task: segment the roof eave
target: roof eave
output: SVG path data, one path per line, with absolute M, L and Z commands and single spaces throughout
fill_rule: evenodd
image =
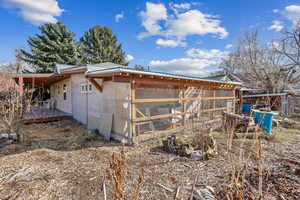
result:
M 226 84 L 238 85 L 242 85 L 242 83 L 236 82 L 228 82 L 222 81 L 210 80 L 198 78 L 185 77 L 180 75 L 161 74 L 157 73 L 159 72 L 140 71 L 132 69 L 126 68 L 114 68 L 110 69 L 107 69 L 91 71 L 88 71 L 85 73 L 87 77 L 90 77 L 98 75 L 107 75 L 105 76 L 115 73 L 119 73 L 124 72 L 128 73 L 139 74 L 150 75 L 167 77 L 172 78 L 177 78 L 189 80 L 201 81 L 208 82 L 212 82 Z

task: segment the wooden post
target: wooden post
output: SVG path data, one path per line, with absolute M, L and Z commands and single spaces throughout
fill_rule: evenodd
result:
M 131 138 L 134 144 L 136 142 L 135 139 L 136 135 L 137 137 L 136 126 L 136 121 L 135 123 L 136 117 L 136 104 L 132 102 L 136 99 L 136 86 L 135 81 L 132 77 L 131 79 L 131 118 L 132 134 L 132 138 Z
M 234 98 L 232 101 L 232 112 L 235 113 L 236 111 L 236 98 Z M 235 89 L 233 89 L 232 92 L 234 97 L 237 97 L 236 96 Z
M 181 100 L 183 101 L 181 101 L 182 107 L 182 112 L 185 113 L 186 111 L 186 101 Z M 181 94 L 182 92 L 181 97 L 183 100 L 185 97 L 186 88 L 184 85 L 181 90 Z M 182 117 L 182 126 L 185 127 L 185 114 L 183 114 Z
M 239 114 L 241 114 L 243 109 L 243 93 L 240 89 L 239 91 Z
M 216 89 L 213 89 L 213 98 L 214 96 L 213 105 L 213 109 L 215 109 L 216 105 Z M 215 112 L 212 112 L 212 120 L 214 118 L 215 114 Z

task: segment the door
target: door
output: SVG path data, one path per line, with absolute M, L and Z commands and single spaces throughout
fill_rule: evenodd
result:
M 75 77 L 73 78 L 72 79 L 72 105 L 73 115 L 74 119 L 80 122 L 80 123 L 87 124 L 87 109 L 88 87 L 87 80 L 86 80 L 82 77 Z

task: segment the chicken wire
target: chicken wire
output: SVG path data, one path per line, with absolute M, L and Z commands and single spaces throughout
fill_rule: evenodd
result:
M 221 118 L 223 110 L 224 111 L 234 112 L 234 99 L 230 98 L 234 95 L 232 90 L 200 88 L 198 87 L 189 87 L 184 90 L 173 87 L 160 87 L 156 88 L 136 88 L 136 99 L 151 99 L 155 101 L 157 99 L 168 99 L 164 101 L 166 102 L 136 103 L 136 119 L 148 119 L 136 122 L 136 134 L 139 135 L 159 131 L 169 130 L 183 127 L 186 129 L 200 127 L 205 123 L 213 120 Z M 210 97 L 215 97 L 228 97 L 228 99 L 222 100 L 217 100 L 197 99 L 195 98 Z M 149 119 L 149 117 L 154 117 L 157 116 L 163 116 L 163 118 L 155 119 Z M 184 101 L 180 100 L 182 98 L 186 98 Z M 177 101 L 173 99 L 179 98 Z

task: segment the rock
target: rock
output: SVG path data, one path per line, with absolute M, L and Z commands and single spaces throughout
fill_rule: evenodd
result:
M 300 123 L 299 125 L 296 121 L 285 118 L 284 120 L 280 121 L 280 125 L 285 128 L 300 129 Z
M 279 125 L 279 121 L 275 119 L 273 119 L 272 123 L 273 127 L 278 127 Z
M 12 140 L 8 140 L 3 142 L 0 141 L 0 148 L 5 147 L 5 146 L 13 144 L 13 141 Z
M 194 151 L 190 154 L 190 158 L 193 160 L 195 160 L 199 161 L 204 159 L 204 154 L 203 156 L 202 152 L 198 151 Z
M 196 200 L 216 200 L 215 195 L 214 197 L 214 192 L 213 188 L 209 186 L 205 186 L 205 188 L 201 189 L 194 190 L 193 193 L 193 199 Z

